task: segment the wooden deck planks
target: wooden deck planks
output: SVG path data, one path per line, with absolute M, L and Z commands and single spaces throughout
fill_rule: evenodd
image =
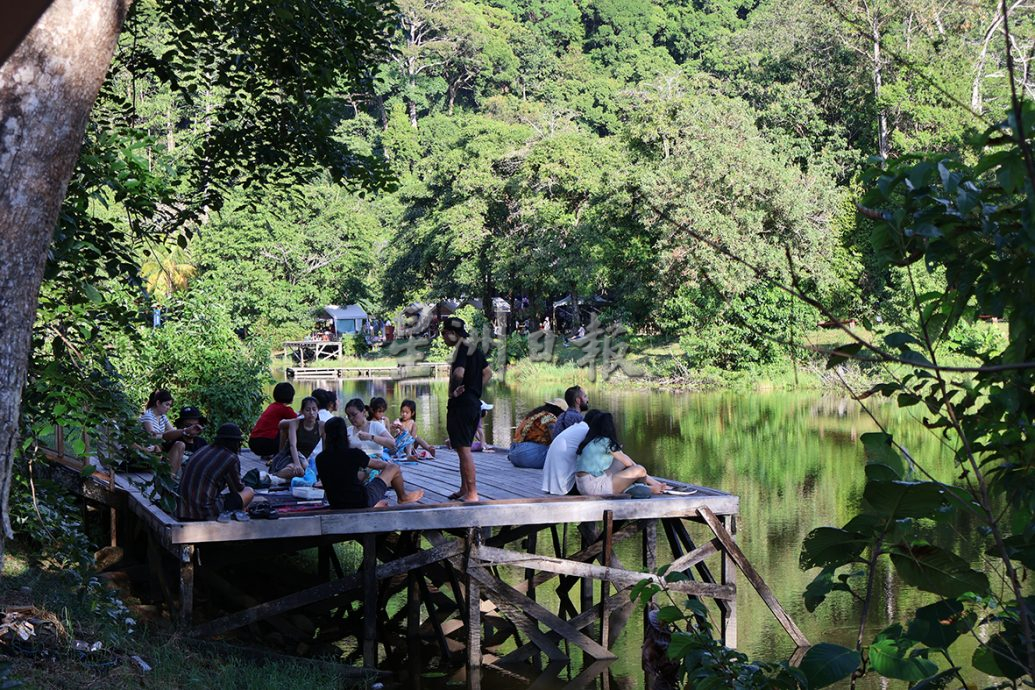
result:
M 439 448 L 436 458 L 402 466 L 407 488 L 423 488 L 426 494 L 418 504 L 373 510 L 333 511 L 329 509 L 311 513 L 285 516 L 273 521 L 257 520 L 242 523 L 180 522 L 153 505 L 134 484 L 149 480 L 147 473 L 119 474 L 116 485 L 127 495 L 131 509 L 148 523 L 164 547 L 172 551 L 175 545 L 203 543 L 353 535 L 399 531 L 521 525 L 542 525 L 600 520 L 605 511 L 613 511 L 614 520 L 649 519 L 695 515 L 700 507 L 706 507 L 716 515 L 735 515 L 739 508 L 738 498 L 714 489 L 695 487 L 696 493 L 690 496 L 657 496 L 643 501 L 623 496 L 609 497 L 551 496 L 541 492 L 541 470 L 514 468 L 507 459 L 505 449 L 492 453 L 476 453 L 480 502 L 472 504 L 446 501 L 447 495 L 459 488 L 459 464 L 455 452 Z M 241 456 L 242 472 L 265 465 L 251 453 L 245 450 Z

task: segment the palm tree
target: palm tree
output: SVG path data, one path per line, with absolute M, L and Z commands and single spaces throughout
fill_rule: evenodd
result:
M 186 288 L 190 280 L 195 274 L 197 269 L 191 262 L 190 256 L 182 249 L 178 246 L 171 248 L 158 248 L 141 265 L 140 274 L 144 281 L 147 292 L 159 303 L 175 292 Z

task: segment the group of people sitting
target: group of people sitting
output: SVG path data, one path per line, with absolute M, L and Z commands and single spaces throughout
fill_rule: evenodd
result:
M 589 409 L 589 399 L 585 390 L 576 385 L 566 390 L 563 398 L 554 399 L 530 411 L 516 427 L 508 458 L 515 467 L 543 469 L 542 491 L 560 496 L 572 493 L 599 496 L 619 494 L 637 486 L 642 495 L 657 494 L 669 490 L 670 486 L 652 478 L 624 452 L 618 437 L 613 417 L 610 413 Z
M 269 475 L 285 480 L 304 476 L 312 464 L 332 508 L 367 508 L 388 505 L 385 496 L 389 488 L 394 489 L 399 503 L 417 502 L 423 495 L 423 490 L 406 491 L 399 461 L 434 455 L 435 449 L 415 434 L 416 403 L 410 399 L 402 402 L 399 418 L 386 427 L 384 420 L 387 404 L 382 398 L 374 398 L 369 406 L 359 399 L 350 400 L 345 407 L 346 418 L 335 416 L 337 397 L 333 392 L 320 389 L 302 400 L 299 416 L 291 407 L 295 394 L 292 384 L 280 383 L 274 388 L 274 401 L 262 412 L 249 437 L 248 447 L 269 463 Z M 152 395 L 140 420 L 146 433 L 156 441 L 144 450 L 164 453 L 174 475 L 179 475 L 178 517 L 185 520 L 205 520 L 245 510 L 255 497 L 254 490 L 242 483 L 239 455 L 244 435 L 236 424 L 223 424 L 209 445 L 200 435 L 207 421 L 195 408 L 184 408 L 174 426 L 166 416 L 172 405 L 172 395 L 160 389 Z
M 248 447 L 268 464 L 269 475 L 285 482 L 312 475 L 325 491 L 328 502 L 335 508 L 368 508 L 388 505 L 385 496 L 393 489 L 400 504 L 420 501 L 424 490 L 406 491 L 400 462 L 435 456 L 435 448 L 416 434 L 416 402 L 403 400 L 396 420 L 386 422 L 387 402 L 376 396 L 368 404 L 356 397 L 345 404 L 343 418 L 335 415 L 339 403 L 335 392 L 319 389 L 301 401 L 299 413 L 292 408 L 295 392 L 291 383 L 280 383 L 273 390 L 273 402 L 264 410 L 249 434 Z M 622 450 L 611 414 L 589 408 L 589 397 L 583 388 L 574 385 L 560 397 L 530 411 L 516 428 L 508 457 L 516 467 L 543 469 L 543 491 L 551 494 L 614 495 L 638 485 L 646 495 L 662 493 L 671 487 L 652 478 Z M 144 450 L 163 453 L 179 481 L 178 517 L 185 520 L 204 520 L 246 509 L 255 497 L 254 490 L 242 482 L 239 455 L 244 435 L 236 424 L 222 424 L 209 444 L 201 435 L 208 421 L 196 407 L 184 406 L 174 424 L 166 416 L 174 403 L 168 390 L 154 391 L 139 422 L 154 442 Z

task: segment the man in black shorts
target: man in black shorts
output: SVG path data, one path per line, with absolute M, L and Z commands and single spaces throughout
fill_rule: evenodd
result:
M 447 405 L 447 430 L 451 446 L 458 452 L 460 467 L 461 485 L 458 491 L 450 495 L 451 500 L 478 501 L 475 466 L 471 447 L 481 414 L 481 399 L 484 386 L 490 379 L 493 373 L 480 347 L 466 342 L 469 335 L 464 321 L 456 317 L 449 317 L 443 321 L 442 338 L 452 348 L 460 344 L 452 363 L 449 384 L 449 399 Z

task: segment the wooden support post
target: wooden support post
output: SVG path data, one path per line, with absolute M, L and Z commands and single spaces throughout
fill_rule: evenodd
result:
M 643 566 L 645 572 L 652 573 L 656 572 L 657 568 L 657 523 L 655 519 L 643 520 L 642 562 Z
M 364 666 L 372 668 L 377 666 L 377 649 L 376 645 L 378 588 L 376 568 L 376 534 L 367 534 L 362 537 L 363 551 L 363 600 L 364 604 L 363 613 L 363 658 Z
M 740 569 L 791 638 L 799 646 L 810 646 L 809 641 L 782 607 L 771 590 L 746 557 L 737 544 L 733 536 L 720 521 L 718 517 L 707 507 L 701 507 L 697 511 L 722 544 L 724 551 L 736 567 Z
M 189 544 L 181 547 L 180 552 L 180 610 L 179 623 L 181 628 L 185 630 L 190 628 L 192 624 L 194 585 L 194 577 L 195 545 Z
M 320 544 L 318 547 L 318 580 L 324 583 L 330 579 L 330 552 L 332 547 L 327 544 Z
M 656 572 L 657 568 L 657 521 L 652 519 L 642 521 L 644 526 L 642 538 L 642 563 L 644 571 L 650 573 Z M 643 627 L 643 635 L 646 636 L 649 628 L 649 611 L 646 606 L 642 611 Z
M 526 592 L 530 599 L 535 600 L 535 583 L 534 579 L 535 573 L 534 569 L 530 568 L 525 568 Z M 526 549 L 528 553 L 535 554 L 537 550 L 537 533 L 535 532 L 526 537 Z
M 414 639 L 419 635 L 420 617 L 420 599 L 419 590 L 416 573 L 413 571 L 407 573 L 407 638 Z
M 721 613 L 720 623 L 721 629 L 721 640 L 724 645 L 731 648 L 736 648 L 738 640 L 737 635 L 737 616 L 736 599 L 732 599 Z M 736 586 L 736 567 L 731 555 L 723 550 L 721 569 L 721 580 L 723 584 Z M 722 519 L 730 534 L 735 538 L 736 530 L 736 517 L 730 514 Z
M 451 654 L 444 633 L 428 588 L 424 576 L 423 569 L 417 569 L 418 583 L 421 595 L 423 601 L 438 642 L 442 661 L 449 661 Z
M 162 553 L 150 532 L 148 532 L 148 564 L 153 597 L 156 584 L 169 612 L 170 619 L 175 619 L 175 609 L 173 596 L 165 573 Z
M 601 579 L 600 624 L 600 636 L 601 646 L 607 648 L 609 644 L 609 617 L 607 607 L 607 599 L 609 595 L 609 583 L 607 579 Z M 602 564 L 605 568 L 609 568 L 612 561 L 613 511 L 604 511 L 603 518 L 603 547 L 601 556 Z
M 55 439 L 55 449 L 60 459 L 65 459 L 65 439 L 63 426 L 59 425 L 55 425 L 54 429 Z
M 593 605 L 593 589 L 592 579 L 587 576 L 581 577 L 580 588 L 580 612 L 588 611 Z M 595 540 L 595 528 L 587 523 L 579 523 L 580 543 L 580 550 L 585 552 Z
M 115 547 L 118 545 L 118 511 L 114 506 L 109 509 L 110 546 Z
M 482 664 L 481 646 L 481 616 L 480 607 L 481 599 L 478 580 L 470 575 L 472 565 L 470 561 L 473 556 L 472 551 L 478 543 L 478 528 L 469 528 L 467 538 L 467 552 L 464 556 L 468 559 L 467 568 L 466 614 L 467 636 L 468 669 L 475 669 Z

